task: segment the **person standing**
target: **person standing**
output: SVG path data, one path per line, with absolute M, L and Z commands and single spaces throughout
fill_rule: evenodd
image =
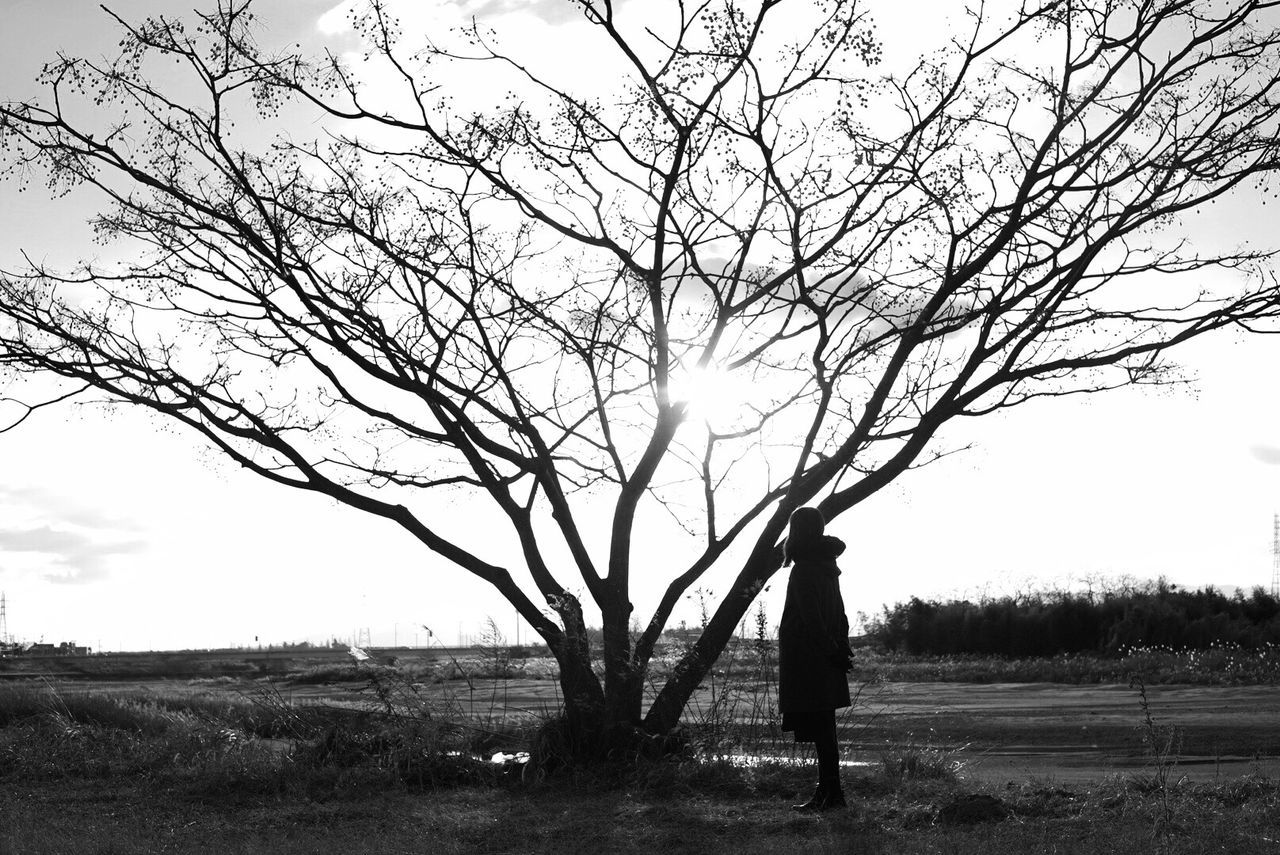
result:
M 846 806 L 839 775 L 839 756 L 834 711 L 851 705 L 847 674 L 853 663 L 848 637 L 848 622 L 838 582 L 840 572 L 835 560 L 846 548 L 840 539 L 824 535 L 825 521 L 817 507 L 799 507 L 791 514 L 784 549 L 784 565 L 792 566 L 779 631 L 779 700 L 783 731 L 794 732 L 795 742 L 813 742 L 818 763 L 818 782 L 811 799 L 792 808 L 799 811 L 817 811 Z

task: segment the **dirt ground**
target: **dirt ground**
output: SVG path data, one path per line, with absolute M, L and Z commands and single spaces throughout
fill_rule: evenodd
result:
M 874 749 L 876 742 L 911 735 L 915 741 L 962 749 L 968 773 L 986 779 L 1041 777 L 1075 781 L 1098 779 L 1107 774 L 1139 770 L 1150 761 L 1143 740 L 1145 718 L 1138 691 L 1122 685 L 891 683 L 871 695 L 868 707 L 853 714 L 847 738 L 856 752 Z M 1257 772 L 1274 776 L 1280 774 L 1280 688 L 1264 686 L 1223 687 L 1159 686 L 1146 688 L 1149 713 L 1157 728 L 1171 728 L 1179 774 L 1195 780 Z

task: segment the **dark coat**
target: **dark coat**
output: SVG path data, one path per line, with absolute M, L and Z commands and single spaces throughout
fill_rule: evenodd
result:
M 779 706 L 782 713 L 822 711 L 850 706 L 851 702 L 845 665 L 851 654 L 848 639 L 848 623 L 838 583 L 839 570 L 835 560 L 846 548 L 840 539 L 826 536 L 806 554 L 794 555 L 779 632 Z

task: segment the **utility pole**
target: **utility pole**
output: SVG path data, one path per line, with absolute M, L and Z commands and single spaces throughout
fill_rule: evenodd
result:
M 1273 518 L 1273 571 L 1270 589 L 1270 593 L 1273 598 L 1280 598 L 1280 514 L 1275 514 Z

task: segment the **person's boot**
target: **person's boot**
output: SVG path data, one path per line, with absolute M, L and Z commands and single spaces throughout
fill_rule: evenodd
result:
M 839 777 L 838 776 L 827 782 L 825 786 L 825 797 L 822 805 L 820 809 L 824 810 L 847 807 L 847 805 Z
M 800 812 L 806 812 L 819 811 L 824 809 L 828 799 L 827 788 L 827 784 L 820 781 L 815 788 L 813 794 L 809 800 L 801 804 L 793 805 L 791 809 Z

